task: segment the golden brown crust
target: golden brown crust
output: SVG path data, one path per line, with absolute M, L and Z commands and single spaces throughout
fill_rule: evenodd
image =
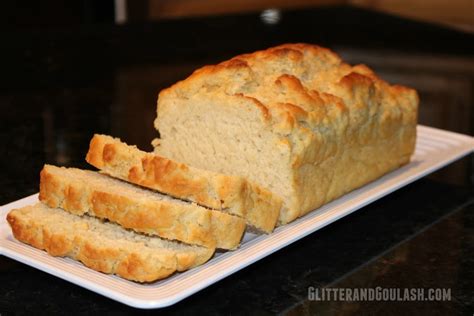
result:
M 211 207 L 215 209 L 221 209 L 222 206 L 218 197 L 208 186 L 208 180 L 202 177 L 198 178 L 194 176 L 186 165 L 177 163 L 159 156 L 149 155 L 144 155 L 141 160 L 141 165 L 132 166 L 129 171 L 127 180 L 145 187 L 152 188 L 177 197 L 191 200 L 199 204 Z M 116 157 L 115 152 L 119 149 L 114 144 L 107 144 L 105 148 L 109 148 L 109 150 L 104 150 L 104 157 L 105 165 L 110 162 Z M 110 154 L 107 160 L 105 154 L 106 152 Z
M 103 152 L 105 151 L 104 150 L 105 144 L 103 144 L 104 139 L 102 138 L 97 137 L 93 137 L 90 142 L 89 150 L 87 153 L 86 157 L 86 161 L 100 169 L 104 164 L 104 159 L 107 160 L 108 158 L 108 154 Z
M 78 221 L 72 224 L 66 218 L 64 222 L 48 222 L 49 210 L 45 207 L 39 204 L 10 211 L 7 216 L 7 220 L 12 229 L 14 237 L 20 241 L 31 245 L 36 248 L 44 250 L 54 256 L 68 257 L 80 261 L 85 265 L 95 270 L 110 274 L 116 274 L 127 279 L 140 282 L 150 282 L 167 277 L 176 271 L 183 271 L 205 262 L 212 256 L 212 251 L 197 252 L 192 250 L 186 251 L 180 251 L 166 248 L 154 249 L 140 243 L 126 243 L 119 247 L 115 246 L 117 240 L 109 240 L 105 237 L 89 230 L 86 221 Z M 33 214 L 36 212 L 41 212 L 40 216 Z
M 281 200 L 273 195 L 269 191 L 250 183 L 241 177 L 229 176 L 195 168 L 149 153 L 141 151 L 135 147 L 126 144 L 117 139 L 104 135 L 94 135 L 86 159 L 91 165 L 112 176 L 183 199 L 218 210 L 222 210 L 245 218 L 249 224 L 265 232 L 271 232 L 276 224 L 281 206 Z
M 94 176 L 108 178 L 104 175 L 88 174 L 93 172 L 74 169 L 61 168 L 49 165 L 45 165 L 40 175 L 40 201 L 54 208 L 59 207 L 77 215 L 87 214 L 115 222 L 126 228 L 169 239 L 175 239 L 186 243 L 200 245 L 212 248 L 233 249 L 239 246 L 243 234 L 245 230 L 245 221 L 238 217 L 203 208 L 196 205 L 164 200 L 148 199 L 132 191 L 128 193 L 110 188 L 114 184 L 109 182 L 119 180 L 107 179 L 108 182 L 94 182 Z M 66 172 L 73 173 L 67 176 Z M 146 194 L 154 194 L 150 192 Z
M 323 69 L 327 69 L 342 74 L 346 73 L 339 82 L 332 82 L 331 73 L 326 74 L 320 68 L 318 73 L 312 73 L 323 80 L 328 77 L 329 84 L 340 85 L 351 90 L 360 86 L 375 84 L 388 90 L 392 90 L 398 99 L 406 94 L 417 93 L 411 88 L 396 85 L 391 86 L 375 75 L 371 69 L 364 65 L 349 66 L 343 62 L 337 54 L 328 49 L 314 45 L 302 43 L 295 44 L 285 44 L 249 54 L 239 55 L 227 61 L 214 65 L 205 66 L 197 70 L 189 77 L 161 91 L 159 97 L 164 98 L 168 94 L 184 95 L 188 97 L 196 93 L 204 86 L 210 85 L 216 82 L 222 82 L 222 86 L 237 86 L 232 89 L 235 95 L 250 98 L 256 101 L 255 106 L 262 109 L 268 109 L 268 102 L 264 102 L 259 93 L 255 94 L 251 91 L 247 91 L 245 87 L 255 83 L 251 82 L 258 79 L 254 75 L 265 70 L 272 63 L 288 64 L 288 68 L 293 67 L 295 73 L 302 73 L 299 77 L 293 74 L 282 73 L 274 80 L 275 88 L 265 86 L 261 89 L 283 89 L 295 96 L 298 103 L 309 105 L 302 114 L 300 106 L 291 102 L 272 102 L 271 107 L 278 111 L 285 110 L 293 116 L 308 118 L 312 117 L 310 113 L 318 110 L 327 105 L 317 96 L 324 91 L 316 90 L 309 78 L 304 84 L 300 77 L 308 76 L 310 70 L 303 68 L 317 61 Z M 253 75 L 242 76 L 246 79 L 241 82 L 233 75 L 237 72 L 251 73 Z M 330 93 L 324 93 L 333 98 L 341 99 L 336 92 Z M 278 121 L 287 117 L 275 117 L 274 126 L 279 126 Z M 270 116 L 268 110 L 261 114 L 266 117 Z M 285 107 L 292 103 L 294 111 Z M 314 123 L 310 119 L 309 123 Z

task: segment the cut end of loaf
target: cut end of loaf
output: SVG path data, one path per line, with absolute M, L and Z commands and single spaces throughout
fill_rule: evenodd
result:
M 156 154 L 144 152 L 135 147 L 126 144 L 109 136 L 95 135 L 88 155 L 89 162 L 111 176 L 151 189 L 213 209 L 226 212 L 230 214 L 244 218 L 250 224 L 266 232 L 271 232 L 276 224 L 281 206 L 281 199 L 262 187 L 250 183 L 242 177 L 210 171 L 205 168 L 196 168 Z M 101 152 L 103 157 L 98 157 Z

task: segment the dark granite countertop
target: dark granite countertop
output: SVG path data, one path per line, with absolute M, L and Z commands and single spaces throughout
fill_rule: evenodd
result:
M 39 171 L 44 163 L 87 168 L 84 157 L 91 135 L 96 132 L 115 135 L 144 149 L 150 149 L 150 140 L 156 136 L 152 123 L 155 116 L 156 96 L 159 90 L 186 76 L 195 68 L 239 54 L 285 42 L 308 42 L 330 47 L 351 63 L 366 63 L 391 82 L 406 84 L 417 89 L 421 95 L 420 123 L 474 136 L 474 35 L 353 8 L 324 8 L 282 12 L 281 21 L 274 25 L 263 24 L 258 14 L 180 20 L 122 26 L 100 25 L 56 29 L 1 31 L 3 43 L 0 53 L 0 171 L 0 205 L 37 192 Z M 178 303 L 159 312 L 173 314 L 335 314 L 339 315 L 368 314 L 472 315 L 474 311 L 474 157 L 470 155 L 336 222 Z M 133 309 L 50 275 L 4 257 L 0 257 L 0 315 L 23 314 L 116 313 L 157 313 Z M 308 287 L 325 288 L 446 288 L 451 290 L 451 300 L 440 302 L 362 302 L 312 301 L 308 299 Z

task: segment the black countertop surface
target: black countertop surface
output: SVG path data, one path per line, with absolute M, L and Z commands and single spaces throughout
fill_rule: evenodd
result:
M 0 54 L 0 172 L 0 204 L 4 204 L 38 191 L 39 172 L 44 163 L 87 168 L 84 158 L 92 133 L 99 132 L 117 136 L 144 149 L 150 149 L 150 140 L 157 136 L 152 125 L 155 114 L 156 96 L 159 90 L 188 75 L 194 68 L 239 54 L 286 42 L 308 42 L 332 48 L 350 63 L 366 63 L 390 82 L 408 85 L 418 89 L 421 98 L 420 123 L 474 136 L 474 35 L 358 9 L 342 7 L 324 8 L 281 12 L 281 20 L 276 24 L 264 24 L 258 14 L 193 19 L 121 26 L 91 25 L 56 29 L 0 31 L 3 39 Z M 87 313 L 253 314 L 386 314 L 472 315 L 474 311 L 474 158 L 470 155 L 338 221 L 170 307 L 156 311 L 141 311 L 116 302 L 0 255 L 0 315 L 18 314 Z M 309 287 L 320 288 L 443 288 L 451 290 L 451 300 L 434 302 L 349 302 L 308 300 Z

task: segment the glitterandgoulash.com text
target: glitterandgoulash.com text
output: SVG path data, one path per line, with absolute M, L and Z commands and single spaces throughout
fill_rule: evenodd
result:
M 315 301 L 397 301 L 451 301 L 451 288 L 384 288 L 380 287 L 370 288 L 322 288 L 308 287 L 308 300 Z

